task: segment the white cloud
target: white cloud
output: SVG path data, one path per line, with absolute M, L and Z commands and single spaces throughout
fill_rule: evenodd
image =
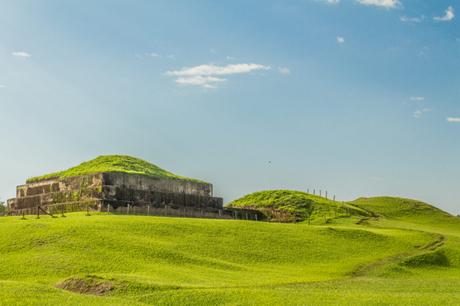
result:
M 445 15 L 443 16 L 438 16 L 432 18 L 436 21 L 450 21 L 454 19 L 455 17 L 454 8 L 451 6 L 449 6 L 445 11 Z
M 227 80 L 219 77 L 220 76 L 228 76 L 238 74 L 245 74 L 260 70 L 269 70 L 271 67 L 263 65 L 251 63 L 242 63 L 240 64 L 234 64 L 223 66 L 219 66 L 211 64 L 201 65 L 193 67 L 185 67 L 179 70 L 167 71 L 165 75 L 176 77 L 175 81 L 177 84 L 199 86 L 206 88 L 216 88 L 217 83 L 221 83 Z
M 400 21 L 407 23 L 421 23 L 425 18 L 425 16 L 423 14 L 422 16 L 416 17 L 400 16 Z
M 162 56 L 160 54 L 153 52 L 146 54 L 148 56 L 154 58 L 161 58 Z
M 29 58 L 32 56 L 28 53 L 23 51 L 14 51 L 16 52 L 12 52 L 12 55 L 16 57 L 25 58 Z
M 413 101 L 420 102 L 425 100 L 425 97 L 421 96 L 414 96 L 410 97 L 410 100 Z
M 236 59 L 236 58 L 231 56 L 226 56 L 226 60 L 231 61 L 237 60 Z
M 340 3 L 340 0 L 320 0 L 318 1 L 324 2 L 328 4 L 330 4 L 335 5 Z
M 193 67 L 188 68 L 186 67 L 179 70 L 172 71 L 168 71 L 166 74 L 170 76 L 189 76 L 200 75 L 204 76 L 209 75 L 227 75 L 248 73 L 257 70 L 268 70 L 271 68 L 268 66 L 250 63 L 252 64 L 241 63 L 243 64 L 233 64 L 225 66 L 209 65 L 201 65 Z
M 416 110 L 413 115 L 415 119 L 416 117 L 417 119 L 422 117 L 425 113 L 427 113 L 431 111 L 432 110 L 428 108 L 424 108 L 422 109 Z
M 6 88 L 6 86 L 2 84 L 0 84 L 0 89 Z
M 341 36 L 337 36 L 336 39 L 337 43 L 341 44 L 345 43 L 345 38 Z
M 225 82 L 227 80 L 226 79 L 209 76 L 193 76 L 191 77 L 180 77 L 175 80 L 176 84 L 184 85 L 201 86 L 205 88 L 216 88 L 217 83 Z
M 279 67 L 278 70 L 281 74 L 285 75 L 289 75 L 291 72 L 289 68 L 285 67 Z
M 460 117 L 448 117 L 447 120 L 447 122 L 452 123 L 460 123 Z
M 381 7 L 388 8 L 395 8 L 399 6 L 401 4 L 399 0 L 355 0 L 359 3 L 364 5 Z

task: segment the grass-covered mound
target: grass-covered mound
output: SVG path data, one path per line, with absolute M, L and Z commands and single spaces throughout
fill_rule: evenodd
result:
M 431 218 L 435 217 L 446 217 L 451 218 L 451 215 L 431 205 L 417 200 L 394 197 L 373 197 L 369 198 L 360 198 L 350 203 L 358 207 L 374 212 L 374 213 L 384 217 L 391 218 L 419 217 L 427 216 Z
M 115 172 L 138 174 L 153 177 L 174 179 L 194 181 L 200 181 L 198 180 L 184 177 L 174 174 L 144 160 L 126 155 L 103 155 L 105 156 L 100 156 L 92 160 L 84 162 L 79 165 L 66 170 L 48 174 L 27 179 L 27 183 L 29 183 L 49 179 L 70 177 L 100 173 Z
M 267 190 L 249 194 L 231 202 L 226 205 L 227 207 L 251 209 L 258 210 L 265 214 L 270 219 L 281 221 L 302 221 L 307 219 L 324 218 L 354 215 L 368 216 L 369 212 L 346 203 L 333 201 L 333 200 L 299 191 L 287 190 Z

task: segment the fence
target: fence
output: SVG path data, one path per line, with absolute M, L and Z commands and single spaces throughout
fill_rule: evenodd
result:
M 85 211 L 89 214 L 95 211 L 123 215 L 141 215 L 162 216 L 177 217 L 200 218 L 225 219 L 238 219 L 259 221 L 263 219 L 256 211 L 242 210 L 236 214 L 234 210 L 231 211 L 224 209 L 210 211 L 208 210 L 191 207 L 184 207 L 178 208 L 162 203 L 161 208 L 156 205 L 134 205 L 127 203 L 123 206 L 115 207 L 100 200 L 88 200 L 90 201 L 66 202 L 68 203 L 55 204 L 44 206 L 39 206 L 31 208 L 19 209 L 9 212 L 8 215 L 13 216 L 17 216 L 36 215 L 38 218 L 42 215 L 46 214 L 51 216 L 60 215 L 64 215 L 71 212 L 78 212 Z

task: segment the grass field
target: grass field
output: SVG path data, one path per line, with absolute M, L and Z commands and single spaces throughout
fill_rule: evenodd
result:
M 18 217 L 0 217 L 0 304 L 9 305 L 215 305 L 458 305 L 460 300 L 460 220 L 428 205 L 415 201 L 391 198 L 357 199 L 349 204 L 373 213 L 372 217 L 355 215 L 333 219 L 326 224 L 309 225 L 305 223 L 289 224 L 228 220 L 195 219 L 97 214 L 89 216 L 79 213 L 68 214 L 65 218 L 42 217 L 39 221 L 32 216 L 23 221 Z

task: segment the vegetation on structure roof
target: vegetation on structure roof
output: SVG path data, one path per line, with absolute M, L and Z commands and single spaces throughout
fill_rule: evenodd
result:
M 35 182 L 48 179 L 63 178 L 102 173 L 126 173 L 144 175 L 150 177 L 164 178 L 200 182 L 202 181 L 177 175 L 163 169 L 142 159 L 124 155 L 103 155 L 89 161 L 84 162 L 79 165 L 66 170 L 48 174 L 27 179 L 27 183 Z

